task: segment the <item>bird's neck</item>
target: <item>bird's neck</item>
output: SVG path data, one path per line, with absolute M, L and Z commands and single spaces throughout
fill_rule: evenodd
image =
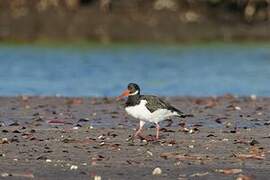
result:
M 136 105 L 140 103 L 139 101 L 140 97 L 140 94 L 136 94 L 136 95 L 129 96 L 126 102 L 126 107 L 131 106 L 132 106 Z

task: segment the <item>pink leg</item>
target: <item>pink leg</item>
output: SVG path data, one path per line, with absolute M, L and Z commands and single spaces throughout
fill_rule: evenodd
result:
M 135 137 L 137 137 L 141 132 L 145 123 L 144 121 L 140 121 L 139 129 L 137 130 L 134 136 Z
M 158 123 L 156 123 L 156 139 L 158 140 L 159 139 L 159 135 L 160 127 Z

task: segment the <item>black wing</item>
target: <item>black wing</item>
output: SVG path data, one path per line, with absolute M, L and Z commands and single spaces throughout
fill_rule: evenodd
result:
M 153 112 L 159 109 L 169 109 L 169 110 L 177 112 L 179 115 L 180 116 L 185 114 L 168 103 L 164 101 L 158 97 L 154 96 L 141 96 L 141 100 L 145 100 L 147 101 L 146 108 L 151 112 Z

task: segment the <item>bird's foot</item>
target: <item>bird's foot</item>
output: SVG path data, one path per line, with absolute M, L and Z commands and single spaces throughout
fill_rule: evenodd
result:
M 137 138 L 141 140 L 145 139 L 144 138 L 144 136 L 143 136 L 139 133 L 135 133 L 135 134 L 131 136 L 126 140 L 129 141 L 133 141 Z
M 127 141 L 135 141 L 133 140 L 138 139 L 142 141 L 144 140 L 148 142 L 155 142 L 160 140 L 160 137 L 155 136 L 151 135 L 149 135 L 145 136 L 139 133 L 140 134 L 135 134 L 127 139 Z
M 145 140 L 149 142 L 152 142 L 159 141 L 159 137 L 154 136 L 150 135 L 143 137 L 144 139 L 142 140 Z

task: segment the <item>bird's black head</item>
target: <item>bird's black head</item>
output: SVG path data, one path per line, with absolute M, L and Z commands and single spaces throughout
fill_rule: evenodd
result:
M 140 88 L 137 84 L 133 83 L 130 83 L 128 84 L 129 96 L 136 95 L 138 94 L 139 96 L 140 92 Z
M 125 97 L 131 96 L 140 95 L 140 88 L 137 84 L 133 83 L 129 83 L 127 89 L 119 96 L 116 98 L 119 100 Z

